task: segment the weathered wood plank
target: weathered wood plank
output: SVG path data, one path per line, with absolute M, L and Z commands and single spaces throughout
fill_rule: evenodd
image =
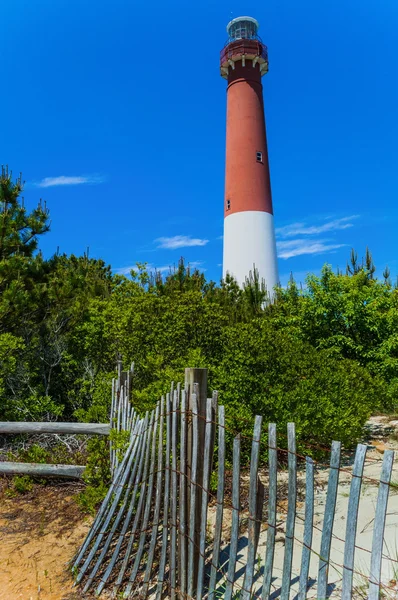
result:
M 109 435 L 111 428 L 109 423 L 73 423 L 51 422 L 0 422 L 0 434 L 24 434 L 22 433 L 33 434 L 49 433 L 58 434 L 75 434 L 98 435 Z
M 157 437 L 157 430 L 159 419 L 159 403 L 156 408 L 155 420 L 151 434 L 152 440 L 150 471 L 148 483 L 145 493 L 145 506 L 143 520 L 141 526 L 141 530 L 138 549 L 136 553 L 132 571 L 124 594 L 127 598 L 131 592 L 132 588 L 135 581 L 143 554 L 147 535 L 148 524 L 153 500 L 153 489 L 155 470 L 156 447 Z
M 256 533 L 257 529 L 256 525 L 257 511 L 258 470 L 260 449 L 262 422 L 262 416 L 255 416 L 250 466 L 249 512 L 248 535 L 248 549 L 245 574 L 243 585 L 243 589 L 241 593 L 242 600 L 248 600 L 250 599 L 253 582 L 256 547 Z
M 162 398 L 161 403 L 160 421 L 158 445 L 158 459 L 157 470 L 156 493 L 155 509 L 154 511 L 152 532 L 147 564 L 143 584 L 142 595 L 146 598 L 148 591 L 149 584 L 155 552 L 157 537 L 159 528 L 162 493 L 163 467 L 163 458 L 164 450 L 163 446 L 164 422 L 164 398 Z
M 237 556 L 238 550 L 239 528 L 240 498 L 240 434 L 234 438 L 233 449 L 233 470 L 232 493 L 232 520 L 229 553 L 227 580 L 225 588 L 224 600 L 231 600 L 233 592 Z
M 154 411 L 152 411 L 149 426 L 147 418 L 142 435 L 146 435 L 144 445 L 145 449 L 144 470 L 142 476 L 139 477 L 134 488 L 132 498 L 130 505 L 130 510 L 133 511 L 135 500 L 137 493 L 137 487 L 140 486 L 139 493 L 139 498 L 136 512 L 135 512 L 133 524 L 130 533 L 129 539 L 121 567 L 114 586 L 114 595 L 116 595 L 118 588 L 122 583 L 130 558 L 142 512 L 145 502 L 149 465 L 149 458 L 151 450 L 151 439 L 153 423 L 153 417 Z M 140 474 L 142 467 L 142 457 L 140 460 Z
M 87 557 L 76 578 L 76 584 L 81 581 L 94 558 L 105 536 L 114 515 L 125 492 L 125 487 L 131 471 L 131 467 L 138 447 L 137 443 L 138 439 L 130 446 L 126 452 L 128 459 L 127 463 L 122 462 L 125 466 L 123 473 L 115 488 L 115 492 L 110 501 L 110 505 L 100 529 L 96 539 Z M 151 419 L 153 422 L 153 412 Z
M 114 594 L 116 595 L 117 590 L 123 580 L 125 572 L 128 566 L 139 523 L 143 509 L 146 493 L 147 481 L 149 466 L 149 462 L 151 443 L 151 439 L 154 415 L 154 411 L 151 411 L 149 426 L 146 426 L 147 436 L 145 444 L 145 450 L 144 469 L 142 477 L 139 482 L 140 484 L 139 499 L 128 543 L 120 570 L 114 586 Z
M 288 430 L 288 507 L 286 523 L 285 546 L 285 550 L 282 579 L 281 595 L 280 600 L 289 600 L 291 584 L 291 577 L 294 542 L 294 538 L 297 492 L 297 465 L 296 448 L 295 423 L 288 423 L 287 432 Z
M 269 481 L 268 521 L 268 523 L 264 576 L 262 594 L 262 600 L 268 600 L 271 592 L 271 587 L 275 548 L 276 531 L 277 499 L 277 447 L 276 424 L 270 423 L 268 430 L 268 441 Z
M 206 546 L 207 522 L 207 518 L 210 478 L 210 469 L 213 452 L 212 445 L 212 436 L 214 444 L 213 429 L 213 400 L 211 398 L 207 400 L 206 421 L 205 434 L 204 455 L 202 500 L 201 513 L 200 536 L 197 591 L 196 596 L 197 600 L 202 600 L 203 595 L 204 577 L 204 570 Z
M 82 476 L 86 467 L 86 466 L 54 464 L 28 463 L 8 462 L 0 462 L 0 474 L 6 475 L 19 474 L 41 477 L 45 477 L 49 476 L 63 478 L 80 479 Z
M 114 425 L 115 403 L 115 395 L 116 383 L 114 377 L 112 380 L 112 394 L 111 398 L 110 421 L 110 432 Z M 110 467 L 112 479 L 114 476 L 115 469 L 114 450 L 112 441 L 111 439 L 109 443 L 110 457 Z
M 179 555 L 178 559 L 180 595 L 180 600 L 185 600 L 187 588 L 187 532 L 186 528 L 187 506 L 187 491 L 186 472 L 187 432 L 186 411 L 187 407 L 186 400 L 186 391 L 182 390 L 181 406 L 180 435 L 180 487 L 179 510 L 179 544 L 178 551 Z
M 123 524 L 119 537 L 108 566 L 104 574 L 102 575 L 101 580 L 96 590 L 96 595 L 99 596 L 106 584 L 119 556 L 121 548 L 133 515 L 139 485 L 141 482 L 142 471 L 143 467 L 145 454 L 147 447 L 147 441 L 149 432 L 148 427 L 148 413 L 146 413 L 142 433 L 139 437 L 140 447 L 137 456 L 136 461 L 138 465 L 138 469 L 135 480 L 134 488 L 132 493 L 128 511 Z
M 86 593 L 89 589 L 106 556 L 114 535 L 124 515 L 130 499 L 130 493 L 133 486 L 138 468 L 138 460 L 136 459 L 132 464 L 132 468 L 126 484 L 125 489 L 123 492 L 123 500 L 121 501 L 119 509 L 106 538 L 98 558 L 93 568 L 88 577 L 82 592 Z M 140 448 L 141 437 L 135 439 L 133 443 L 136 447 L 134 454 L 138 459 L 138 455 Z
M 346 534 L 345 539 L 344 562 L 342 585 L 342 600 L 351 600 L 352 596 L 353 578 L 355 547 L 358 513 L 363 471 L 367 447 L 366 445 L 358 444 L 353 469 L 348 508 Z
M 308 579 L 311 555 L 311 550 L 313 531 L 314 505 L 314 463 L 312 459 L 306 456 L 306 484 L 305 507 L 303 545 L 301 563 L 301 568 L 299 586 L 299 591 L 297 600 L 306 600 L 307 596 Z
M 196 590 L 197 582 L 197 569 L 199 561 L 200 531 L 201 508 L 202 500 L 203 463 L 206 415 L 207 395 L 207 377 L 208 373 L 207 369 L 201 368 L 189 368 L 185 370 L 185 386 L 189 391 L 188 401 L 190 410 L 192 411 L 191 399 L 194 392 L 196 396 L 198 419 L 197 417 L 198 437 L 198 456 L 196 460 L 196 467 L 197 471 L 196 476 L 195 503 L 196 509 L 195 522 L 195 530 L 193 536 L 193 547 L 195 555 L 193 561 L 194 571 L 192 575 L 193 583 L 192 591 Z M 188 422 L 187 451 L 187 471 L 188 479 L 191 479 L 191 461 L 193 461 L 193 442 L 192 423 Z M 188 507 L 190 502 L 190 495 L 188 498 Z M 188 536 L 192 537 L 192 532 L 190 531 Z
M 339 473 L 341 449 L 341 443 L 337 441 L 332 442 L 328 486 L 324 514 L 318 572 L 317 597 L 320 599 L 326 598 L 327 592 L 330 554 L 332 535 L 335 514 L 339 477 Z
M 386 450 L 384 454 L 377 501 L 372 546 L 370 573 L 370 580 L 368 596 L 368 600 L 379 600 L 381 590 L 380 588 L 381 578 L 382 555 L 385 524 L 390 484 L 394 459 L 394 451 Z
M 171 514 L 171 525 L 170 548 L 170 572 L 171 594 L 171 600 L 175 600 L 176 592 L 176 574 L 177 552 L 177 496 L 178 492 L 177 485 L 177 412 L 179 403 L 178 398 L 178 390 L 175 389 L 172 407 L 172 431 L 171 444 L 172 460 L 171 483 L 171 494 L 170 498 L 171 502 L 170 508 Z
M 126 465 L 133 445 L 131 444 L 116 472 L 113 480 L 104 499 L 91 527 L 75 559 L 73 566 L 73 570 L 77 569 L 85 553 L 99 528 L 105 515 L 109 510 L 110 500 L 118 486 L 121 479 L 124 474 Z M 137 433 L 139 432 L 142 426 L 142 421 L 137 423 Z
M 214 600 L 217 577 L 217 573 L 220 553 L 223 516 L 223 511 L 225 484 L 225 411 L 224 406 L 219 406 L 218 411 L 218 473 L 217 496 L 217 504 L 213 546 L 212 559 L 212 564 L 210 578 L 208 600 Z
M 156 593 L 156 600 L 161 600 L 163 591 L 168 545 L 169 504 L 170 490 L 170 465 L 171 443 L 171 408 L 170 395 L 167 393 L 166 400 L 166 445 L 165 468 L 165 487 L 163 511 L 163 524 L 162 539 L 161 554 L 159 566 L 157 590 Z
M 196 539 L 196 520 L 197 510 L 196 506 L 197 494 L 197 475 L 198 453 L 198 402 L 196 393 L 190 393 L 190 401 L 192 413 L 192 459 L 190 473 L 190 514 L 189 518 L 188 559 L 188 596 L 193 597 L 195 584 L 195 557 L 197 556 Z

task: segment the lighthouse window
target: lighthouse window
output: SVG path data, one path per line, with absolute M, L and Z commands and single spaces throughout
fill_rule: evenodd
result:
M 227 200 L 226 202 L 226 206 L 227 210 L 230 210 L 231 206 L 230 207 L 231 203 L 230 200 Z
M 256 154 L 256 158 L 257 162 L 258 162 L 262 163 L 263 161 L 263 157 L 262 152 L 257 152 Z

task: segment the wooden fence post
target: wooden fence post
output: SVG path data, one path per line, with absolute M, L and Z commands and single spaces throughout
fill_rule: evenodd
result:
M 192 588 L 196 592 L 197 584 L 200 543 L 200 530 L 202 497 L 203 475 L 205 440 L 206 410 L 207 398 L 207 385 L 208 373 L 207 369 L 193 368 L 185 368 L 185 389 L 188 396 L 188 411 L 192 412 L 192 393 L 196 394 L 198 413 L 198 449 L 196 482 L 197 480 L 195 522 L 194 531 L 188 530 L 188 536 L 194 541 L 194 566 Z M 190 490 L 191 469 L 193 457 L 192 454 L 193 440 L 192 419 L 190 418 L 188 422 L 187 433 L 187 460 L 186 464 L 187 480 L 188 484 L 186 489 Z M 189 494 L 186 509 L 186 515 L 190 514 Z M 182 570 L 185 567 L 181 565 Z

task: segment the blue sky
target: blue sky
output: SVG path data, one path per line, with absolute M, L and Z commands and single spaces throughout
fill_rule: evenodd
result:
M 81 254 L 89 247 L 91 256 L 100 257 L 122 272 L 139 260 L 161 268 L 177 262 L 180 256 L 206 270 L 207 277 L 220 280 L 222 251 L 226 84 L 219 74 L 218 55 L 226 39 L 226 23 L 232 18 L 245 13 L 259 19 L 261 36 L 269 48 L 270 71 L 263 81 L 281 280 L 285 282 L 291 270 L 302 281 L 308 271 L 317 272 L 325 262 L 344 268 L 351 246 L 363 255 L 368 244 L 380 273 L 388 263 L 394 275 L 398 273 L 397 239 L 398 141 L 398 52 L 395 38 L 398 27 L 398 3 L 394 0 L 337 0 L 333 2 L 278 0 L 186 3 L 181 1 L 142 3 L 123 0 L 3 0 L 1 14 L 0 54 L 2 61 L 0 160 L 25 177 L 25 201 L 32 206 L 42 196 L 51 210 L 52 230 L 40 244 L 47 257 L 56 251 Z

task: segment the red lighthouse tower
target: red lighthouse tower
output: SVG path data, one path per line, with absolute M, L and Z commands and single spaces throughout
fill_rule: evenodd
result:
M 224 229 L 223 276 L 229 273 L 235 277 L 241 286 L 254 266 L 266 284 L 268 292 L 272 295 L 273 289 L 278 283 L 278 275 L 275 236 L 268 157 L 261 78 L 268 70 L 268 55 L 267 48 L 258 36 L 258 22 L 254 19 L 246 16 L 234 19 L 227 25 L 228 42 L 221 52 L 220 60 L 221 74 L 228 81 L 227 96 L 226 165 L 225 178 Z

